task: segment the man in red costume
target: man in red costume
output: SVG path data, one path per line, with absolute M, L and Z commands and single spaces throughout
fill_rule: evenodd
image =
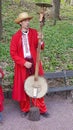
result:
M 20 13 L 18 17 L 15 19 L 15 23 L 19 24 L 20 26 L 20 28 L 12 37 L 10 45 L 10 54 L 15 64 L 14 73 L 14 82 L 12 95 L 13 99 L 19 102 L 21 111 L 22 111 L 24 116 L 26 116 L 30 109 L 30 98 L 26 93 L 24 90 L 24 83 L 26 79 L 29 76 L 33 74 L 34 74 L 35 70 L 36 60 L 37 51 L 38 43 L 38 37 L 40 37 L 40 36 L 37 31 L 36 29 L 33 29 L 29 27 L 30 20 L 33 18 L 26 12 L 22 12 L 24 13 Z M 38 98 L 36 101 L 37 107 L 39 108 L 40 112 L 40 114 L 44 116 L 44 117 L 48 117 L 49 114 L 48 114 L 46 106 L 44 100 L 43 96 L 42 98 Z M 39 75 L 43 75 L 44 74 L 41 62 L 40 61 L 39 70 Z M 41 49 L 44 49 L 44 43 L 41 37 Z M 35 104 L 35 102 L 33 98 L 32 97 L 32 102 L 34 106 Z
M 2 116 L 3 106 L 4 97 L 2 89 L 2 86 L 0 84 L 0 122 L 2 122 L 3 118 Z M 4 76 L 4 74 L 1 68 L 0 69 L 0 78 L 2 79 Z

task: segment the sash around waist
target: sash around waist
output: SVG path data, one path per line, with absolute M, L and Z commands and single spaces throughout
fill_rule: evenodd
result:
M 33 75 L 35 72 L 34 63 L 33 58 L 29 58 L 31 57 L 27 58 L 29 57 L 25 58 L 25 60 L 31 62 L 32 63 L 32 67 L 28 69 L 27 68 L 27 72 L 29 75 Z
M 33 60 L 33 58 L 31 57 L 26 57 L 25 60 L 28 61 L 32 62 Z

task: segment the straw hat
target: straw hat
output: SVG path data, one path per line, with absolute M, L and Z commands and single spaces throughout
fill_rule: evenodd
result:
M 31 19 L 34 17 L 30 16 L 29 15 L 27 12 L 23 12 L 22 14 L 21 12 L 15 20 L 15 23 L 19 24 L 20 22 L 26 19 L 32 20 Z

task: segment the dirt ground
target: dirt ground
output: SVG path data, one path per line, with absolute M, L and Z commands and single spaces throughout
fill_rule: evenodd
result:
M 45 96 L 45 101 L 47 105 L 48 111 L 50 115 L 50 117 L 49 118 L 45 118 L 41 116 L 39 121 L 32 121 L 28 120 L 28 116 L 24 118 L 21 117 L 19 107 L 17 102 L 13 101 L 10 99 L 5 99 L 5 100 L 4 104 L 5 108 L 3 112 L 3 116 L 4 120 L 3 119 L 3 124 L 0 125 L 0 130 L 73 130 L 73 102 L 72 104 L 71 99 L 69 96 L 66 100 L 66 97 L 64 96 L 53 94 L 55 95 L 50 96 L 49 94 L 49 96 Z

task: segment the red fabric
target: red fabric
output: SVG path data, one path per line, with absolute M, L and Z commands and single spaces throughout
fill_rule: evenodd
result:
M 28 100 L 24 101 L 20 101 L 20 105 L 21 111 L 26 112 L 28 112 L 30 110 L 30 101 L 32 105 L 33 106 L 35 106 L 39 108 L 41 114 L 42 113 L 43 113 L 47 111 L 46 104 L 45 106 L 44 98 L 42 98 L 38 99 L 40 98 L 36 99 L 33 98 L 32 97 L 31 102 L 30 99 L 27 95 L 26 98 Z
M 22 33 L 20 29 L 16 34 L 14 34 L 11 40 L 10 47 L 10 54 L 15 63 L 14 76 L 14 80 L 13 91 L 12 95 L 13 99 L 18 101 L 25 100 L 26 100 L 26 95 L 24 91 L 24 82 L 25 80 L 28 76 L 26 69 L 24 66 L 24 64 L 26 61 L 24 58 L 23 54 L 22 41 Z M 35 29 L 31 29 L 30 27 L 28 35 L 30 49 L 32 57 L 34 61 L 34 67 L 36 63 L 37 48 L 38 44 L 37 31 Z M 43 75 L 44 71 L 43 73 L 43 69 L 40 61 L 39 72 L 40 73 L 38 74 Z M 43 43 L 41 48 L 43 49 L 44 48 L 44 44 Z
M 2 86 L 0 86 L 0 112 L 3 111 L 3 105 L 4 97 L 2 89 Z M 4 74 L 1 68 L 0 67 L 0 72 L 2 75 L 2 79 L 4 76 Z

